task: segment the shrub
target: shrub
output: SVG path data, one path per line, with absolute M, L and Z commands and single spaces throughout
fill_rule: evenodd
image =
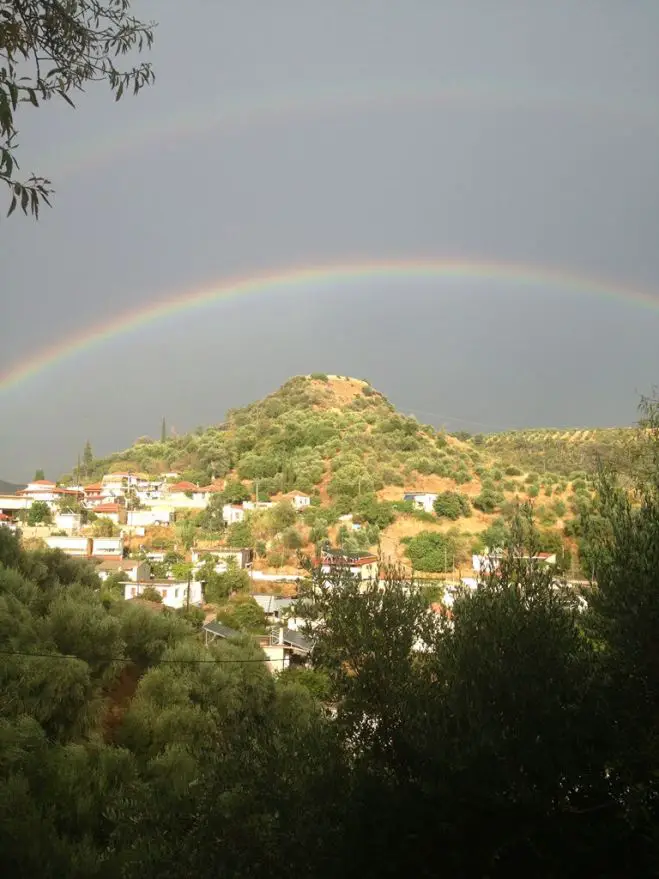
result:
M 509 476 L 520 476 L 523 472 L 517 467 L 512 465 L 505 468 L 505 473 Z
M 416 571 L 441 572 L 452 569 L 456 548 L 455 539 L 449 535 L 425 531 L 412 538 L 407 542 L 406 553 Z
M 267 560 L 269 565 L 275 568 L 280 568 L 286 565 L 287 557 L 282 551 L 276 550 L 270 553 Z
M 527 493 L 529 497 L 537 497 L 539 494 L 539 487 L 537 484 L 533 484 L 528 487 Z
M 305 689 L 318 701 L 328 701 L 332 693 L 331 681 L 327 672 L 316 668 L 305 668 L 297 666 L 290 666 L 277 674 L 277 682 L 278 686 L 288 686 L 290 685 L 299 686 Z
M 445 518 L 453 520 L 471 515 L 471 507 L 468 498 L 464 495 L 457 492 L 445 491 L 437 496 L 434 503 L 434 510 L 438 517 Z
M 527 474 L 525 481 L 528 484 L 537 483 L 539 478 L 537 473 L 533 472 L 531 472 Z
M 296 520 L 296 513 L 291 504 L 286 501 L 281 501 L 269 510 L 269 517 L 272 529 L 275 534 L 282 531 L 292 525 Z
M 147 586 L 142 592 L 140 597 L 145 600 L 160 603 L 162 603 L 162 595 L 152 586 Z
M 27 514 L 27 524 L 30 526 L 34 526 L 40 524 L 50 524 L 52 521 L 52 515 L 49 505 L 44 501 L 34 501 Z
M 404 486 L 404 479 L 400 471 L 390 467 L 383 467 L 381 471 L 381 476 L 382 480 L 385 485 L 389 485 Z
M 237 630 L 257 633 L 264 632 L 266 627 L 266 620 L 264 612 L 257 602 L 250 596 L 242 595 L 230 600 L 226 605 L 219 609 L 216 617 L 217 621 Z
M 557 518 L 555 510 L 547 506 L 541 506 L 537 511 L 537 518 L 541 525 L 547 527 L 551 526 L 555 523 Z
M 504 497 L 502 493 L 498 491 L 489 488 L 485 488 L 481 492 L 472 502 L 474 507 L 486 513 L 493 513 L 504 501 Z
M 294 527 L 290 527 L 284 531 L 282 538 L 283 543 L 286 548 L 292 550 L 296 550 L 302 548 L 304 542 L 299 532 Z
M 375 525 L 381 528 L 385 528 L 395 520 L 395 512 L 391 503 L 387 502 L 379 502 L 374 494 L 370 494 L 359 498 L 355 506 L 355 512 L 362 520 Z
M 310 374 L 310 378 L 317 381 L 328 382 L 329 380 L 327 374 L 318 372 Z

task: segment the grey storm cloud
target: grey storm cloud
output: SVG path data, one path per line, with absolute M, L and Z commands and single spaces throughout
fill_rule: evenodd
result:
M 658 146 L 659 8 L 651 3 L 587 2 L 465 2 L 316 0 L 222 4 L 146 0 L 135 4 L 136 14 L 160 21 L 152 58 L 158 78 L 149 92 L 117 104 L 99 87 L 81 96 L 76 111 L 54 104 L 19 115 L 23 169 L 51 175 L 58 193 L 38 224 L 17 216 L 2 224 L 0 371 L 6 375 L 98 327 L 104 328 L 161 300 L 240 278 L 309 266 L 422 259 L 524 265 L 616 285 L 630 294 L 608 297 L 594 285 L 513 283 L 502 276 L 385 276 L 280 286 L 144 322 L 125 333 L 109 333 L 69 356 L 45 358 L 43 367 L 0 389 L 0 477 L 20 480 L 41 466 L 53 477 L 69 467 L 88 437 L 98 454 L 127 446 L 138 434 L 157 434 L 162 415 L 180 431 L 221 419 L 226 409 L 267 393 L 292 374 L 319 370 L 366 377 L 404 411 L 452 429 L 491 430 L 530 425 L 602 425 L 632 422 L 638 398 L 659 376 Z

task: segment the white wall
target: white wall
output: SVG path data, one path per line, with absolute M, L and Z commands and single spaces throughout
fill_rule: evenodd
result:
M 267 667 L 272 672 L 282 671 L 290 666 L 290 649 L 286 649 L 283 645 L 266 645 L 261 648 L 268 658 Z
M 127 526 L 136 527 L 142 526 L 147 527 L 162 523 L 167 525 L 171 522 L 172 514 L 171 510 L 160 507 L 154 507 L 144 510 L 131 510 L 127 511 L 126 522 Z
M 245 512 L 243 508 L 228 504 L 223 506 L 223 520 L 228 524 L 232 524 L 243 521 L 245 517 Z
M 436 494 L 425 494 L 418 496 L 415 500 L 415 505 L 420 509 L 424 510 L 425 512 L 432 513 L 434 508 L 434 502 L 437 496 Z
M 54 517 L 54 524 L 57 529 L 65 530 L 71 532 L 80 530 L 81 524 L 81 515 L 74 513 L 57 513 Z
M 277 582 L 289 582 L 303 580 L 306 576 L 303 574 L 298 575 L 276 574 L 272 574 L 259 571 L 253 571 L 251 575 L 254 580 Z
M 176 492 L 167 494 L 167 504 L 177 509 L 190 509 L 203 510 L 207 505 L 208 501 L 208 497 L 207 493 L 193 493 L 191 498 L 184 492 Z
M 31 498 L 27 498 L 22 496 L 12 495 L 0 495 L 0 510 L 9 511 L 16 511 L 30 508 L 33 502 Z
M 146 588 L 152 587 L 161 594 L 164 605 L 176 609 L 184 608 L 187 603 L 187 581 L 177 582 L 173 581 L 166 584 L 162 582 L 154 583 L 145 582 L 139 583 L 126 583 L 124 589 L 124 596 L 126 600 L 140 596 Z M 197 606 L 203 604 L 203 596 L 201 584 L 193 580 L 190 585 L 190 604 Z
M 54 549 L 60 549 L 64 552 L 70 555 L 81 556 L 86 556 L 88 549 L 88 538 L 83 536 L 78 537 L 68 536 L 52 536 L 44 539 L 49 548 Z M 95 556 L 110 556 L 118 558 L 122 558 L 123 554 L 123 541 L 119 538 L 93 538 L 92 554 Z
M 50 549 L 59 549 L 70 555 L 83 556 L 87 556 L 88 538 L 84 537 L 56 536 L 45 538 L 45 542 Z

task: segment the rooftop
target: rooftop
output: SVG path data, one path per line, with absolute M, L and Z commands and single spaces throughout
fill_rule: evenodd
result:
M 215 621 L 212 621 L 204 624 L 203 629 L 208 632 L 219 637 L 228 638 L 238 637 L 242 634 L 240 632 Z
M 176 483 L 169 486 L 169 491 L 172 492 L 200 492 L 200 487 L 190 482 L 186 481 L 182 481 L 177 483 Z

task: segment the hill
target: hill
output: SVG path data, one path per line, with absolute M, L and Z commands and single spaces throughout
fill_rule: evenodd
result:
M 625 472 L 629 465 L 631 449 L 637 437 L 637 429 L 630 427 L 622 428 L 570 429 L 566 430 L 544 429 L 513 430 L 489 435 L 479 435 L 470 439 L 471 444 L 498 458 L 503 464 L 516 466 L 526 470 L 549 471 L 566 476 L 575 471 L 584 471 L 588 474 L 594 474 L 600 462 L 613 464 L 618 470 Z
M 19 490 L 25 488 L 25 483 L 17 484 L 0 479 L 0 494 L 15 494 Z
M 229 476 L 251 481 L 259 480 L 261 497 L 294 488 L 326 497 L 356 496 L 396 486 L 401 488 L 418 475 L 453 479 L 458 484 L 473 478 L 473 465 L 481 459 L 481 452 L 409 417 L 400 415 L 386 398 L 364 381 L 347 377 L 302 376 L 291 379 L 274 393 L 241 409 L 229 410 L 223 423 L 159 442 L 143 436 L 130 449 L 95 461 L 89 478 L 96 478 L 111 469 L 131 469 L 154 473 L 177 471 L 183 479 L 202 484 Z
M 95 461 L 87 477 L 94 480 L 113 470 L 136 471 L 156 474 L 175 471 L 183 479 L 202 485 L 214 482 L 220 488 L 211 502 L 217 514 L 222 504 L 251 498 L 263 501 L 294 489 L 311 495 L 313 505 L 294 522 L 266 513 L 251 513 L 248 526 L 231 526 L 225 539 L 255 546 L 261 567 L 281 568 L 295 563 L 295 551 L 324 539 L 351 549 L 371 549 L 430 573 L 468 565 L 471 551 L 501 541 L 507 520 L 519 501 L 534 500 L 548 550 L 573 550 L 564 536 L 565 525 L 589 499 L 592 468 L 570 469 L 555 432 L 547 432 L 544 447 L 527 432 L 519 439 L 513 433 L 462 440 L 397 412 L 394 406 L 366 381 L 343 376 L 296 376 L 262 400 L 228 411 L 224 422 L 160 442 L 144 436 L 124 451 Z M 411 501 L 403 502 L 403 491 L 442 493 L 445 507 L 438 512 L 416 510 Z M 217 540 L 220 516 L 201 513 L 195 522 L 197 539 Z M 583 443 L 574 442 L 575 460 L 584 462 Z M 352 522 L 339 518 L 351 514 Z

